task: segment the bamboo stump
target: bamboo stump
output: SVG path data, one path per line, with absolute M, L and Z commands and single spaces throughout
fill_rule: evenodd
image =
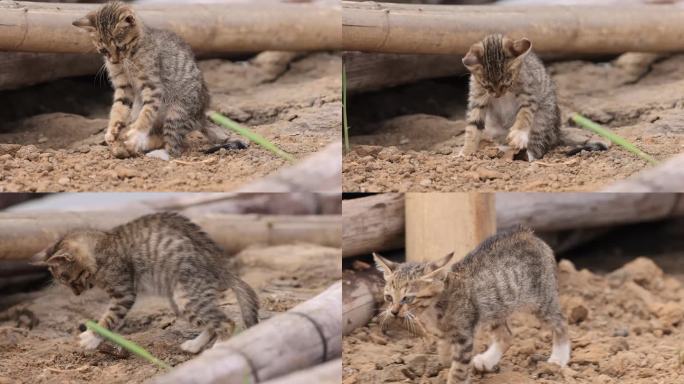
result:
M 156 384 L 211 383 L 252 383 L 261 382 L 332 360 L 340 357 L 342 350 L 342 302 L 342 283 L 338 281 L 322 293 L 284 313 L 280 314 L 241 333 L 224 342 L 220 342 L 196 358 L 177 367 L 169 373 L 152 380 Z
M 459 260 L 478 245 L 485 239 L 496 232 L 496 215 L 494 207 L 494 195 L 477 193 L 406 193 L 406 260 L 418 262 L 441 259 L 451 252 L 455 252 L 455 260 Z

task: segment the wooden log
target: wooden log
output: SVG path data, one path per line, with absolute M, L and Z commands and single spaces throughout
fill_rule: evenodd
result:
M 253 244 L 271 245 L 304 242 L 341 248 L 340 216 L 287 216 L 211 214 L 187 215 L 193 221 L 197 224 L 228 253 L 235 253 Z M 96 212 L 0 213 L 0 260 L 26 260 L 51 244 L 67 231 L 85 227 L 106 230 L 134 219 L 142 215 L 137 211 L 104 211 Z
M 298 51 L 335 50 L 341 47 L 340 7 L 326 3 L 293 3 L 269 2 L 267 8 L 260 2 L 228 4 L 150 4 L 135 6 L 136 10 L 145 24 L 151 27 L 166 29 L 176 32 L 198 52 L 253 52 L 265 50 L 293 50 Z M 0 51 L 46 52 L 59 53 L 79 53 L 94 52 L 95 48 L 86 33 L 70 24 L 100 6 L 92 4 L 61 4 L 0 1 Z
M 341 359 L 336 359 L 309 369 L 300 371 L 272 380 L 267 381 L 263 384 L 300 384 L 305 383 L 328 384 L 339 384 L 342 376 L 342 363 Z
M 684 204 L 681 204 L 679 196 L 673 193 L 650 194 L 646 193 L 508 193 L 497 195 L 496 207 L 498 224 L 502 229 L 518 224 L 524 224 L 543 231 L 552 231 L 579 228 L 589 228 L 658 220 L 674 216 L 684 215 Z
M 684 154 L 672 158 L 657 167 L 645 170 L 631 178 L 617 182 L 603 190 L 603 192 L 633 192 L 645 193 L 668 192 L 677 191 L 684 192 Z
M 424 54 L 464 54 L 473 43 L 492 33 L 504 33 L 517 38 L 525 36 L 532 41 L 535 52 L 566 53 L 620 53 L 629 51 L 650 52 L 676 52 L 684 50 L 684 24 L 680 22 L 684 17 L 684 8 L 669 6 L 584 6 L 580 7 L 564 6 L 508 6 L 504 7 L 441 5 L 421 5 L 342 1 L 342 23 L 343 49 L 352 51 Z
M 383 297 L 382 288 L 384 285 L 384 281 L 380 272 L 374 266 L 368 269 L 360 271 L 352 270 L 347 270 L 343 272 L 343 293 L 342 297 L 343 303 L 343 335 L 346 335 L 358 327 L 366 324 L 376 315 L 379 301 L 380 303 Z
M 496 218 L 494 206 L 494 195 L 490 193 L 406 193 L 405 197 L 406 245 L 406 261 L 419 262 L 443 259 L 447 254 L 454 252 L 454 261 L 459 260 L 489 236 L 496 232 Z
M 670 217 L 684 216 L 684 200 L 675 193 L 659 193 L 655 194 L 643 193 L 565 193 L 561 194 L 547 193 L 498 193 L 496 197 L 497 228 L 503 229 L 516 224 L 525 224 L 539 231 L 554 231 L 597 227 L 658 220 Z M 368 203 L 363 200 L 371 197 L 343 201 L 343 257 L 363 255 L 401 247 L 404 234 L 404 216 L 401 211 L 381 209 L 371 210 L 367 208 Z M 374 195 L 374 204 L 381 205 L 391 203 L 395 206 L 403 206 L 403 195 L 399 194 Z M 370 231 L 364 232 L 364 223 L 374 223 Z M 353 217 L 347 215 L 344 211 L 357 212 Z
M 236 192 L 240 193 L 251 192 L 261 192 L 276 193 L 306 191 L 313 192 L 332 192 L 341 193 L 342 155 L 342 144 L 340 140 L 330 144 L 320 151 L 289 167 L 276 172 L 261 179 L 239 188 Z
M 151 380 L 155 383 L 160 384 L 172 383 L 176 384 L 191 383 L 226 383 L 261 382 L 341 357 L 342 348 L 342 331 L 341 327 L 342 309 L 342 283 L 338 281 L 322 293 L 284 313 L 275 316 L 223 342 L 219 342 L 196 358 L 177 367 L 169 373 Z
M 0 52 L 0 86 L 0 90 L 8 90 L 36 84 L 61 78 L 94 74 L 103 63 L 101 56 L 94 54 L 52 54 L 9 52 Z
M 404 194 L 387 193 L 366 197 L 342 201 L 342 233 L 343 257 L 365 254 L 375 251 L 381 251 L 403 247 L 404 219 Z

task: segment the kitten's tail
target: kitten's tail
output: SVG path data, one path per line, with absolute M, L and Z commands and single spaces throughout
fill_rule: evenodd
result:
M 568 156 L 572 156 L 583 151 L 600 151 L 607 150 L 610 146 L 610 141 L 606 141 L 592 137 L 587 132 L 577 128 L 566 127 L 561 130 L 561 145 L 574 147 L 565 153 Z
M 246 327 L 250 327 L 258 323 L 259 300 L 254 290 L 245 282 L 236 276 L 230 281 L 231 289 L 235 292 L 244 322 Z

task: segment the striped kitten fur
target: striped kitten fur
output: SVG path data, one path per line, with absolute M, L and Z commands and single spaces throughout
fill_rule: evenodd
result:
M 225 267 L 224 253 L 199 227 L 183 216 L 172 213 L 159 213 L 142 217 L 108 231 L 88 230 L 78 230 L 68 233 L 55 244 L 37 256 L 49 269 L 55 279 L 67 286 L 77 295 L 93 287 L 103 288 L 110 296 L 109 308 L 99 320 L 99 324 L 111 330 L 120 329 L 124 318 L 135 302 L 138 294 L 147 293 L 167 297 L 176 315 L 184 317 L 194 326 L 204 328 L 198 337 L 181 343 L 181 349 L 193 353 L 197 353 L 216 339 L 226 323 L 230 328 L 234 328 L 234 324 L 219 306 L 218 299 L 229 288 L 235 292 L 242 314 L 244 324 L 247 328 L 257 323 L 259 303 L 257 296 L 250 286 Z M 93 333 L 87 330 L 80 335 L 80 345 L 88 349 L 95 349 L 102 340 Z
M 202 132 L 210 141 L 217 143 L 225 141 L 229 136 L 225 131 L 208 122 L 205 113 L 210 104 L 210 96 L 201 72 L 197 65 L 191 48 L 173 32 L 146 27 L 130 6 L 117 2 L 110 2 L 72 24 L 87 31 L 96 48 L 105 58 L 105 65 L 115 92 L 105 139 L 119 157 L 138 154 L 164 148 L 167 154 L 160 157 L 179 156 L 184 148 L 186 134 L 194 130 Z M 118 154 L 115 149 L 119 140 L 123 141 L 124 154 Z M 233 142 L 235 148 L 245 147 L 241 142 Z
M 495 140 L 511 147 L 517 152 L 525 152 L 529 161 L 540 159 L 552 148 L 560 143 L 561 114 L 556 100 L 555 87 L 542 62 L 531 50 L 533 44 L 527 39 L 514 40 L 500 35 L 491 35 L 473 45 L 463 59 L 463 63 L 471 73 L 465 139 L 465 143 L 460 155 L 468 155 L 477 151 L 484 130 Z
M 384 290 L 387 308 L 381 315 L 381 323 L 384 328 L 390 320 L 399 320 L 414 334 L 436 339 L 438 343 L 438 352 L 445 366 L 450 365 L 448 384 L 470 383 L 469 367 L 471 363 L 477 371 L 490 372 L 495 370 L 502 356 L 509 347 L 512 336 L 505 319 L 518 310 L 531 311 L 550 326 L 553 334 L 553 347 L 549 362 L 564 366 L 568 363 L 570 356 L 570 345 L 565 318 L 561 311 L 558 295 L 556 264 L 553 252 L 549 246 L 527 229 L 520 227 L 512 230 L 499 233 L 487 239 L 462 260 L 452 264 L 453 253 L 438 262 L 412 263 L 394 263 L 374 253 L 375 261 L 379 269 L 383 271 L 386 284 Z M 492 341 L 487 350 L 473 357 L 473 339 L 477 325 L 484 325 L 491 333 Z

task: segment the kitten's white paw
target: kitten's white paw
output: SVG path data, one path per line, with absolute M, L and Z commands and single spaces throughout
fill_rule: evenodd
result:
M 477 371 L 482 372 L 491 372 L 495 371 L 498 364 L 502 356 L 502 351 L 497 342 L 495 342 L 484 352 L 477 355 L 473 358 L 473 366 Z
M 508 137 L 508 141 L 509 145 L 516 149 L 520 149 L 519 150 L 527 148 L 529 140 L 529 133 L 515 129 L 510 131 Z
M 538 160 L 529 150 L 525 153 L 527 153 L 527 157 L 529 162 L 533 162 L 537 160 Z
M 111 132 L 107 132 L 105 135 L 105 142 L 109 144 L 113 143 L 115 141 L 115 137 Z
M 130 151 L 137 152 L 142 152 L 149 147 L 149 136 L 147 133 L 136 130 L 130 130 L 127 134 L 127 139 L 125 143 L 126 148 Z
M 204 346 L 212 339 L 212 335 L 206 330 L 199 334 L 196 338 L 186 341 L 181 344 L 180 348 L 184 351 L 195 354 L 201 351 Z
M 550 357 L 547 361 L 549 363 L 556 364 L 564 368 L 568 363 L 570 359 L 570 354 L 571 350 L 569 341 L 566 341 L 553 345 L 552 353 Z
M 102 339 L 94 333 L 89 330 L 88 331 L 82 332 L 79 336 L 80 342 L 79 340 L 79 345 L 87 350 L 92 350 L 97 348 L 102 341 Z
M 166 150 L 162 149 L 158 149 L 158 150 L 151 151 L 146 153 L 146 156 L 149 157 L 158 159 L 166 161 L 170 161 L 170 156 Z

